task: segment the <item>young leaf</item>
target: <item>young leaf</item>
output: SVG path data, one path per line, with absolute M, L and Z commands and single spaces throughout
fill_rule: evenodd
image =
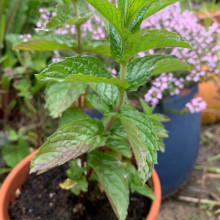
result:
M 54 27 L 58 28 L 64 26 L 71 17 L 70 12 L 73 11 L 72 7 L 68 6 L 70 7 L 59 5 L 58 4 L 56 12 L 56 16 L 52 17 L 48 23 L 47 22 L 46 28 L 50 28 Z
M 98 177 L 98 180 L 103 188 L 108 198 L 115 213 L 119 220 L 125 220 L 125 219 L 127 215 L 127 211 L 129 199 L 129 192 L 128 185 L 126 181 L 124 181 L 123 169 L 117 159 L 109 153 L 108 152 L 104 153 L 102 153 L 98 151 L 94 151 L 90 153 L 89 158 L 89 165 L 93 168 L 95 172 Z
M 129 30 L 133 33 L 134 31 L 138 30 L 141 23 L 143 19 L 143 17 L 147 9 L 151 6 L 152 2 L 158 1 L 156 0 L 133 0 L 132 4 L 130 4 L 130 6 L 127 11 L 127 14 L 126 25 L 128 29 Z
M 132 108 L 128 107 L 123 107 L 119 112 L 117 116 L 121 121 L 128 136 L 129 141 L 131 145 L 136 161 L 138 168 L 140 177 L 143 183 L 149 178 L 153 168 L 155 162 L 157 164 L 157 151 L 158 149 L 155 134 L 153 130 L 153 126 L 151 120 L 144 114 Z
M 109 30 L 109 35 L 111 47 L 110 45 L 111 51 L 111 53 L 113 57 L 116 61 L 120 61 L 122 58 L 122 54 L 123 50 L 121 37 L 120 36 L 118 32 L 115 28 L 114 26 L 110 25 Z
M 112 126 L 111 131 L 112 137 L 107 140 L 106 145 L 113 150 L 118 152 L 122 154 L 124 156 L 128 158 L 131 158 L 132 154 L 131 151 L 131 147 L 127 137 L 127 135 L 123 126 L 120 120 L 118 119 L 117 118 Z
M 126 80 L 120 80 L 116 78 L 113 78 L 112 76 L 105 67 L 103 63 L 98 59 L 93 57 L 87 56 L 74 56 L 76 57 L 71 57 L 67 58 L 63 61 L 51 64 L 44 71 L 39 74 L 34 75 L 40 80 L 44 81 L 71 82 L 78 81 L 89 83 L 93 82 L 97 83 L 101 83 L 103 82 L 115 85 L 119 87 L 126 88 L 130 85 L 129 84 Z
M 185 39 L 176 34 L 177 33 L 166 31 L 168 30 L 146 30 L 144 29 L 134 34 L 129 34 L 128 39 L 125 43 L 123 54 L 124 54 L 123 59 L 123 60 L 127 61 L 128 60 L 132 57 L 139 52 L 155 48 L 166 47 L 180 47 L 192 49 L 189 43 L 185 41 Z
M 3 158 L 8 166 L 13 168 L 14 167 L 25 157 L 30 153 L 30 150 L 28 144 L 24 141 L 19 139 L 18 144 L 7 144 L 7 143 L 3 145 L 2 150 L 2 154 Z
M 72 105 L 85 90 L 86 86 L 87 85 L 83 83 L 69 82 L 64 82 L 62 83 L 57 83 L 49 84 L 46 89 L 46 97 L 45 95 L 46 103 L 46 107 L 49 111 L 51 116 L 54 118 L 58 117 L 58 116 Z
M 95 41 L 93 42 L 83 42 L 82 45 L 82 51 L 86 52 L 90 52 L 98 54 L 106 55 L 107 56 L 111 56 L 110 46 L 108 42 L 103 42 Z
M 70 108 L 68 108 L 64 113 L 63 111 L 62 115 L 59 120 L 59 128 L 60 128 L 66 125 L 74 123 L 75 121 L 87 119 L 90 117 L 85 113 L 83 112 L 78 108 L 72 107 Z
M 104 133 L 104 128 L 101 122 L 99 122 L 94 119 L 86 119 L 84 120 L 80 120 L 68 125 L 64 126 L 57 130 L 54 134 L 50 136 L 44 144 L 40 147 L 39 151 L 31 161 L 31 173 L 35 172 L 42 173 L 50 169 L 63 164 L 66 162 L 94 149 L 105 145 L 107 137 Z
M 129 184 L 129 188 L 130 188 L 132 192 L 136 192 L 140 194 L 153 200 L 155 200 L 155 197 L 153 192 L 151 188 L 146 184 L 142 184 L 141 181 L 140 177 L 139 177 L 137 169 L 132 165 L 134 164 L 127 163 L 123 163 L 124 166 L 127 173 L 126 178 Z
M 120 36 L 122 36 L 123 28 L 123 21 L 121 15 L 121 14 L 117 9 L 115 5 L 109 2 L 107 1 L 109 0 L 88 0 L 88 1 L 102 16 L 108 20 L 111 25 L 113 25 L 118 32 Z
M 122 139 L 115 139 L 111 138 L 107 140 L 106 145 L 113 150 L 117 152 L 118 152 L 124 156 L 128 158 L 131 158 L 132 155 L 129 141 L 128 140 L 124 138 L 125 139 L 120 138 Z
M 96 92 L 99 96 L 107 105 L 111 106 L 111 108 L 114 108 L 115 104 L 116 105 L 118 97 L 119 92 L 116 86 L 105 83 L 99 83 L 98 85 L 97 83 L 95 90 Z
M 154 194 L 152 190 L 149 186 L 145 184 L 146 185 L 140 184 L 142 183 L 131 182 L 130 187 L 131 187 L 131 191 L 134 192 L 136 192 L 140 194 L 153 200 L 155 200 L 155 198 Z
M 130 84 L 130 87 L 126 90 L 130 90 L 132 91 L 137 90 L 140 86 L 145 84 L 147 79 L 153 75 L 156 74 L 164 72 L 171 72 L 181 70 L 185 70 L 190 71 L 190 65 L 173 57 L 168 55 L 163 55 L 158 54 L 154 55 L 148 55 L 144 57 L 141 57 L 137 58 L 130 63 L 129 64 L 127 70 L 127 78 L 126 78 Z
M 167 122 L 171 120 L 165 115 L 160 114 L 156 113 L 155 113 L 151 115 L 148 115 L 149 117 L 156 120 L 160 122 Z
M 121 13 L 123 18 L 126 18 L 127 14 L 127 10 L 129 6 L 130 6 L 133 1 L 134 0 L 120 0 L 116 1 L 118 2 L 118 8 Z
M 99 97 L 96 95 L 86 94 L 86 101 L 88 101 L 92 106 L 92 107 L 96 109 L 103 114 L 104 114 L 110 111 L 110 109 L 108 105 Z
M 69 25 L 75 24 L 77 25 L 85 23 L 94 13 L 93 12 L 89 12 L 84 16 L 77 18 L 78 17 L 74 17 L 73 13 L 71 13 L 73 10 L 73 8 L 65 6 L 58 6 L 57 11 L 57 15 L 51 18 L 50 22 L 47 23 L 46 28 L 58 28 L 63 27 L 66 25 L 71 24 Z
M 146 103 L 148 102 L 146 102 L 142 99 L 140 99 L 141 105 L 142 108 L 144 113 L 149 116 L 153 114 L 154 108 L 155 107 L 151 107 Z
M 167 6 L 179 1 L 180 0 L 156 0 L 158 1 L 154 1 L 151 5 L 150 7 L 146 12 L 143 19 L 145 20 L 147 18 L 159 11 L 166 7 L 167 7 Z
M 15 48 L 12 49 L 17 49 L 27 51 L 46 51 L 63 50 L 75 50 L 77 47 L 77 45 L 72 43 L 71 47 L 69 44 L 61 42 L 59 42 L 56 40 L 51 40 L 44 38 L 36 38 L 34 39 L 30 39 L 26 42 L 23 42 L 13 47 Z
M 69 165 L 70 167 L 67 171 L 67 176 L 70 178 L 66 180 L 62 186 L 71 189 L 71 190 L 75 195 L 79 195 L 81 191 L 86 192 L 88 191 L 88 183 L 84 175 L 83 174 L 86 169 L 86 167 L 82 167 L 78 164 L 76 159 L 69 161 Z

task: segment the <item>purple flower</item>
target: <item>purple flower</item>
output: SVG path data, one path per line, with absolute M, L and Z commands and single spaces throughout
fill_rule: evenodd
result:
M 203 111 L 205 108 L 206 110 L 207 105 L 205 101 L 200 97 L 198 97 L 193 99 L 192 98 L 191 102 L 190 102 L 186 104 L 186 108 L 188 109 L 190 113 L 197 113 Z
M 151 87 L 151 89 L 147 91 L 149 92 L 144 96 L 144 100 L 147 102 L 150 102 L 152 106 L 156 106 L 154 105 L 158 104 L 159 100 L 162 99 L 162 95 L 161 91 L 157 88 L 155 87 Z

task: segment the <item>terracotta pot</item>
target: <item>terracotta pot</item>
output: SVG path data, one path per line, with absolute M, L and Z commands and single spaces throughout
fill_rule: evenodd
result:
M 205 124 L 210 124 L 216 122 L 220 117 L 219 110 L 220 112 L 220 95 L 218 92 L 219 89 L 217 85 L 218 83 L 220 87 L 220 80 L 218 77 L 214 76 L 213 76 L 215 81 L 210 81 L 202 83 L 199 84 L 199 91 L 198 96 L 203 98 L 206 101 L 207 105 L 207 109 L 202 112 L 202 123 Z
M 29 172 L 30 162 L 33 157 L 36 153 L 38 151 L 35 151 L 25 158 L 12 170 L 3 183 L 3 184 L 0 190 L 0 220 L 9 220 L 10 218 L 8 212 L 9 202 L 15 200 L 15 193 L 16 189 L 21 189 L 22 185 L 26 180 L 28 178 Z M 154 170 L 152 175 L 152 179 L 155 197 L 157 199 L 153 201 L 148 215 L 146 219 L 147 220 L 156 220 L 160 209 L 161 199 L 161 187 L 160 183 L 159 178 L 155 170 Z
M 220 23 L 220 10 L 215 10 L 211 11 L 210 9 L 210 11 L 206 10 L 208 11 L 195 12 L 195 15 L 198 17 L 202 24 L 204 24 L 204 20 L 206 19 L 210 19 L 213 22 Z

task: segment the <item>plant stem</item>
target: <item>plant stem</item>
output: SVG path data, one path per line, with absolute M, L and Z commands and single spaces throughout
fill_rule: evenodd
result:
M 78 42 L 77 47 L 77 52 L 81 55 L 82 40 L 81 29 L 81 24 L 76 24 L 77 41 Z M 78 4 L 78 0 L 72 0 L 74 7 L 74 11 L 76 18 L 79 18 L 79 14 L 77 6 Z
M 16 12 L 21 0 L 17 0 L 17 1 L 12 9 L 6 22 L 5 28 L 4 31 L 4 35 L 3 40 L 5 38 L 7 31 L 9 27 L 11 21 L 13 17 Z
M 115 107 L 113 110 L 113 112 L 116 112 L 120 110 L 123 104 L 125 96 L 125 90 L 121 88 L 119 90 L 119 94 L 116 106 Z M 127 63 L 121 63 L 120 66 L 120 80 L 124 80 L 126 79 L 126 75 Z M 105 130 L 110 130 L 115 120 L 115 117 L 113 116 L 111 117 L 110 118 L 108 122 L 107 122 Z

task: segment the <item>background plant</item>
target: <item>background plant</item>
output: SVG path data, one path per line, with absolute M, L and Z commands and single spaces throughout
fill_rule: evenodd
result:
M 209 73 L 219 76 L 219 53 L 220 49 L 219 36 L 220 28 L 217 23 L 213 23 L 208 30 L 202 25 L 199 22 L 193 13 L 187 10 L 181 11 L 180 3 L 176 3 L 173 5 L 168 7 L 159 13 L 155 14 L 151 18 L 144 21 L 141 26 L 143 28 L 147 28 L 152 29 L 156 28 L 161 29 L 165 28 L 170 31 L 174 31 L 186 38 L 192 46 L 194 50 L 184 49 L 182 50 L 178 48 L 160 50 L 158 51 L 168 55 L 170 53 L 174 56 L 191 64 L 191 72 L 182 71 L 180 74 L 167 73 L 163 73 L 158 77 L 152 77 L 149 81 L 148 85 L 150 88 L 145 96 L 145 100 L 154 105 L 158 104 L 161 99 L 168 95 L 172 96 L 180 93 L 181 89 L 199 83 L 197 82 L 206 81 L 212 79 L 212 75 Z M 152 54 L 157 53 L 158 49 L 154 50 L 150 50 L 149 53 Z M 201 105 L 199 110 L 203 110 L 205 106 Z M 139 56 L 144 56 L 146 53 L 140 53 Z
M 51 129 L 49 124 L 42 125 L 42 121 L 47 117 L 47 113 L 41 111 L 41 106 L 43 103 L 42 89 L 44 88 L 44 83 L 40 83 L 34 78 L 34 74 L 46 67 L 48 58 L 50 57 L 50 53 L 12 51 L 13 45 L 17 44 L 34 34 L 34 28 L 37 21 L 38 14 L 35 12 L 35 8 L 40 5 L 44 6 L 48 6 L 51 1 L 42 1 L 36 0 L 32 1 L 26 0 L 22 1 L 18 0 L 4 0 L 0 2 L 0 75 L 1 79 L 0 86 L 0 118 L 1 124 L 0 128 L 2 133 L 1 151 L 1 155 L 4 159 L 0 164 L 0 175 L 7 172 L 17 164 L 23 158 L 30 153 L 31 148 L 39 147 L 44 141 L 44 135 L 47 135 L 51 133 Z M 48 134 L 44 133 L 44 128 L 47 128 Z

